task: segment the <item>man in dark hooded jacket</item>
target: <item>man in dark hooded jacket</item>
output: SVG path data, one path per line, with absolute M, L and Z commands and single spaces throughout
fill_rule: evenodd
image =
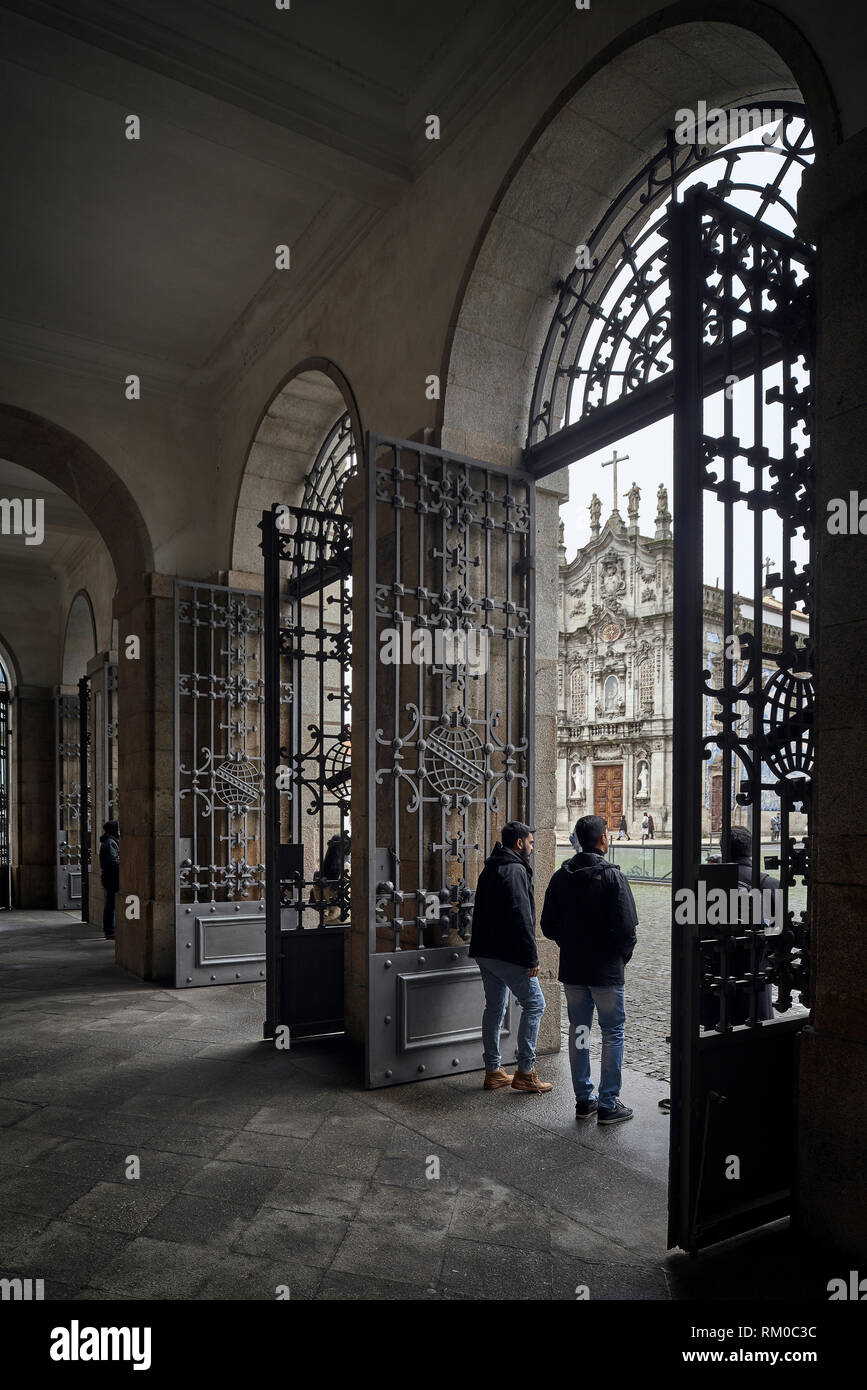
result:
M 482 1022 L 483 1053 L 486 1071 L 484 1089 L 491 1090 L 507 1086 L 526 1093 L 542 1094 L 553 1089 L 551 1084 L 540 1080 L 535 1069 L 535 1047 L 545 1002 L 538 980 L 539 965 L 535 933 L 535 909 L 531 858 L 534 832 L 525 824 L 512 821 L 503 826 L 501 843 L 496 844 L 479 877 L 473 905 L 472 937 L 468 955 L 476 959 L 482 978 L 486 1001 Z M 517 1072 L 511 1078 L 501 1065 L 499 1038 L 510 989 L 522 1009 L 517 1035 Z
M 637 915 L 629 883 L 617 867 L 607 861 L 608 837 L 604 819 L 592 815 L 579 818 L 571 841 L 579 852 L 553 875 L 546 892 L 541 921 L 542 933 L 560 946 L 559 980 L 564 984 L 570 1023 L 569 1056 L 576 1101 L 576 1119 L 589 1120 L 596 1114 L 598 1124 L 610 1124 L 632 1119 L 633 1111 L 619 1100 L 625 1017 L 624 988 L 624 966 L 631 958 L 637 939 Z M 601 1074 L 598 1101 L 594 1098 L 589 1056 L 589 1039 L 595 1007 L 602 1032 Z
M 100 839 L 99 861 L 101 882 L 104 889 L 104 906 L 103 919 L 104 935 L 107 940 L 115 940 L 115 897 L 119 887 L 119 828 L 117 820 L 111 820 L 104 823 L 104 832 Z

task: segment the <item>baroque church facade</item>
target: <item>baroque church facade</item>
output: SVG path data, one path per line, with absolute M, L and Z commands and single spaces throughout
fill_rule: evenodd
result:
M 601 526 L 602 503 L 594 492 L 590 505 L 591 539 L 567 562 L 561 522 L 559 556 L 559 609 L 557 749 L 557 838 L 565 842 L 580 815 L 599 814 L 616 835 L 624 814 L 630 840 L 640 840 L 644 814 L 652 820 L 656 839 L 671 836 L 673 729 L 675 713 L 673 599 L 674 544 L 667 488 L 659 484 L 653 537 L 639 534 L 640 489 L 634 483 L 629 492 L 626 523 L 615 506 Z M 725 633 L 722 589 L 705 584 L 703 596 L 705 660 L 713 688 L 721 683 Z M 723 799 L 722 754 L 715 750 L 705 765 L 703 780 L 702 835 L 713 836 L 720 831 Z M 780 650 L 781 606 L 768 589 L 763 596 L 763 651 Z M 761 794 L 762 838 L 773 839 L 780 798 L 771 790 Z M 753 604 L 738 594 L 734 603 L 734 634 L 753 631 Z M 732 823 L 748 825 L 747 811 L 736 802 L 737 787 L 732 786 Z M 715 701 L 705 698 L 705 735 L 714 733 Z M 749 713 L 744 706 L 738 732 L 749 734 Z M 793 631 L 806 630 L 800 613 L 790 614 Z M 792 816 L 791 829 L 800 833 L 804 816 Z M 735 682 L 744 670 L 738 660 L 731 667 Z

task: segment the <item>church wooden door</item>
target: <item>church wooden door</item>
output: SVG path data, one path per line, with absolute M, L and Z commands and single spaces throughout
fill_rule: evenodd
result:
M 601 816 L 611 831 L 618 831 L 623 810 L 623 764 L 594 766 L 594 814 Z

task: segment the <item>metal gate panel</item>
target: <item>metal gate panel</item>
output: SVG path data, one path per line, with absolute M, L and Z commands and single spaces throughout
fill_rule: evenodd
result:
M 80 717 L 78 695 L 58 693 L 55 698 L 56 887 L 58 909 L 73 910 L 81 907 L 80 783 Z
M 275 504 L 262 518 L 266 605 L 267 765 L 274 770 L 267 787 L 268 960 L 265 1035 L 270 1037 L 281 1026 L 284 1047 L 289 1041 L 342 1032 L 344 1024 L 344 951 L 350 921 L 351 659 L 352 521 L 332 512 Z
M 813 686 L 812 579 L 814 496 L 812 456 L 813 260 L 812 249 L 725 205 L 698 187 L 671 209 L 667 227 L 672 251 L 672 317 L 675 371 L 674 497 L 675 685 L 679 700 L 674 732 L 674 815 L 673 888 L 699 891 L 701 880 L 728 893 L 738 883 L 735 864 L 701 865 L 700 813 L 710 759 L 750 823 L 754 888 L 763 869 L 777 871 L 783 900 L 782 924 L 739 923 L 731 912 L 719 925 L 672 925 L 672 1097 L 669 1190 L 669 1245 L 693 1250 L 793 1211 L 797 1046 L 809 1002 L 809 904 Z M 722 544 L 724 645 L 710 658 L 704 630 L 704 536 Z M 779 796 L 782 824 L 779 855 L 761 862 L 761 798 Z M 723 355 L 726 379 L 742 392 L 740 400 L 708 375 L 708 362 Z M 733 811 L 731 795 L 721 797 L 722 842 L 727 843 Z M 766 986 L 773 986 L 775 1018 L 762 1019 Z M 750 558 L 748 584 L 735 576 L 742 552 Z M 803 910 L 789 905 L 795 886 L 807 894 Z M 740 1178 L 732 1180 L 731 1156 L 740 1160 Z
M 183 987 L 262 980 L 265 974 L 265 919 L 263 845 L 263 722 L 264 704 L 262 594 L 223 586 L 175 581 L 175 708 L 174 712 L 176 936 L 175 986 Z
M 10 694 L 4 667 L 0 661 L 0 909 L 12 907 L 11 854 L 11 741 Z
M 117 664 L 104 655 L 92 664 L 93 668 L 79 683 L 79 750 L 80 786 L 79 803 L 86 795 L 87 815 L 82 824 L 82 851 L 81 904 L 82 920 L 101 926 L 102 910 L 99 900 L 100 869 L 99 862 L 100 839 L 103 825 L 107 820 L 118 819 L 117 708 Z
M 482 1068 L 481 1021 L 484 1000 L 478 969 L 468 955 L 473 896 L 478 874 L 504 823 L 513 818 L 533 823 L 534 649 L 534 484 L 529 475 L 411 442 L 369 434 L 367 442 L 367 573 L 370 610 L 366 650 L 368 774 L 368 1005 L 366 1079 L 370 1087 Z M 511 1012 L 504 1025 L 513 1043 Z

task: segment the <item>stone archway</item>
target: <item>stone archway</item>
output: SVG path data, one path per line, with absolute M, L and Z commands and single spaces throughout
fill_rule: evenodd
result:
M 806 100 L 819 153 L 836 139 L 833 101 L 822 72 L 800 36 L 779 16 L 757 4 L 732 7 L 735 21 L 742 11 L 742 25 L 711 23 L 701 17 L 703 7 L 678 5 L 624 35 L 561 95 L 514 164 L 482 230 L 457 300 L 445 353 L 444 376 L 447 382 L 439 419 L 443 446 L 495 461 L 516 464 L 525 445 L 533 380 L 557 298 L 557 282 L 574 266 L 576 245 L 586 240 L 620 191 L 662 145 L 678 108 L 695 104 L 701 98 L 716 106 L 760 96 L 765 104 L 775 99 Z
M 54 484 L 80 506 L 103 538 L 115 567 L 119 589 L 132 585 L 141 585 L 143 575 L 154 568 L 152 544 L 140 510 L 129 490 L 107 462 L 83 441 L 63 428 L 28 411 L 6 404 L 0 404 L 0 455 L 34 472 Z
M 97 653 L 96 627 L 91 599 L 86 590 L 80 590 L 74 597 L 68 611 L 64 636 L 60 684 L 73 687 L 80 678 L 86 674 L 88 663 Z
M 364 445 L 358 408 L 350 385 L 338 367 L 327 359 L 311 358 L 297 365 L 282 382 L 259 419 L 247 455 L 234 511 L 230 571 L 233 582 L 249 582 L 251 576 L 260 576 L 262 565 L 259 524 L 263 510 L 278 501 L 296 506 L 301 501 L 306 476 L 322 442 L 339 417 L 348 412 L 358 450 Z

